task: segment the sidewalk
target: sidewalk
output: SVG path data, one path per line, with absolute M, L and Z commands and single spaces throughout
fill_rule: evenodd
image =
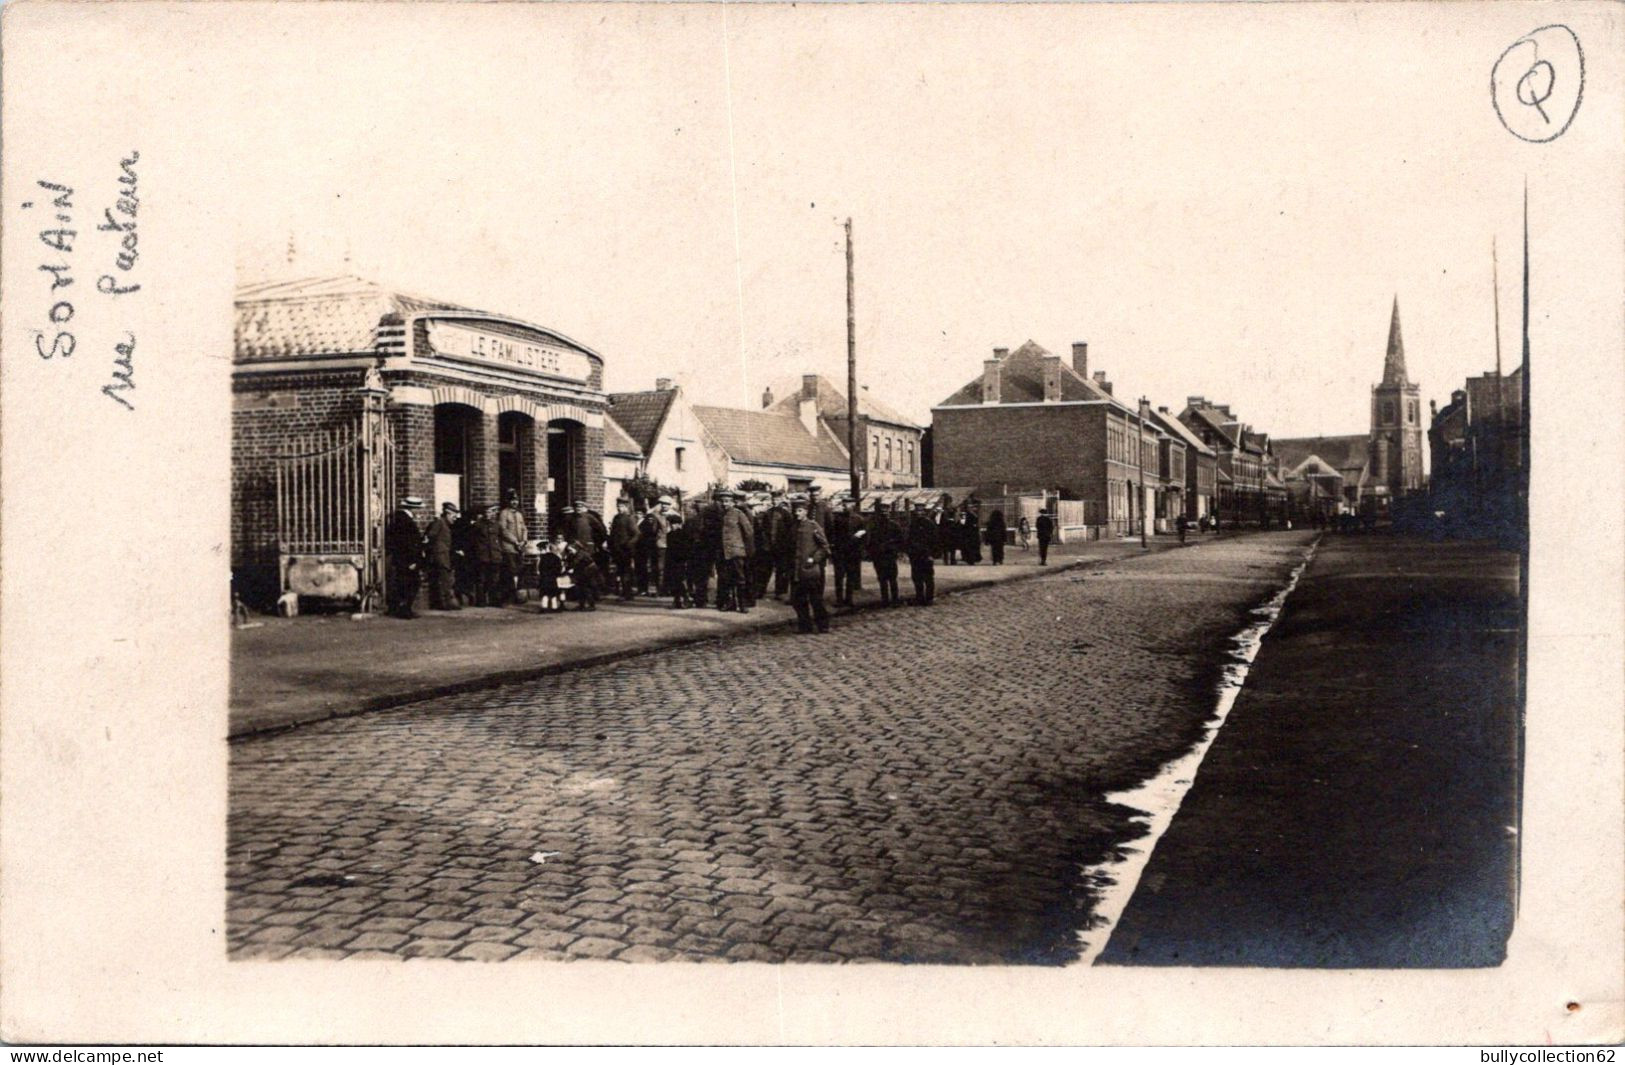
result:
M 1430 542 L 1381 534 L 1326 537 L 1256 659 L 1244 686 L 1099 960 L 1099 964 L 1449 968 L 1499 965 L 1513 924 L 1518 846 L 1518 560 L 1515 554 L 1480 545 Z
M 469 608 L 456 612 L 425 611 L 415 621 L 376 616 L 354 621 L 348 613 L 291 618 L 255 617 L 261 625 L 232 632 L 229 736 L 236 737 L 575 669 L 668 648 L 793 622 L 794 612 L 783 602 L 768 598 L 748 614 L 704 609 L 670 610 L 670 599 L 638 599 L 626 604 L 609 597 L 595 611 L 540 615 L 532 604 L 506 608 Z M 937 597 L 1087 563 L 1097 563 L 1147 553 L 1136 541 L 1111 540 L 1062 545 L 1051 550 L 1049 568 L 1038 567 L 1037 550 L 1008 549 L 1002 567 L 989 564 L 936 566 Z M 856 610 L 879 607 L 872 567 L 865 562 Z M 1153 537 L 1148 552 L 1178 548 L 1177 537 Z M 906 558 L 900 564 L 899 586 L 906 597 L 913 595 Z M 833 624 L 852 611 L 831 608 Z M 1192 536 L 1191 545 L 1213 540 Z

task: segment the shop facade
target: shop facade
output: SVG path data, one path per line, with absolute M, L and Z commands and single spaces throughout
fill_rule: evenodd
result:
M 517 319 L 416 297 L 353 277 L 242 286 L 238 293 L 234 375 L 232 494 L 233 569 L 239 595 L 252 604 L 290 591 L 359 599 L 381 576 L 381 521 L 402 497 L 425 500 L 424 520 L 448 501 L 467 511 L 517 495 L 533 537 L 544 536 L 566 506 L 581 498 L 595 505 L 605 498 L 603 358 L 558 332 Z M 347 564 L 357 568 L 352 588 Z

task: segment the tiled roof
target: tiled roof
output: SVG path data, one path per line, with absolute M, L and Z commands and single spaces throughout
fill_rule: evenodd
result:
M 1052 354 L 1031 339 L 1002 358 L 1000 373 L 1000 404 L 1019 403 L 1037 403 L 1044 401 L 1043 360 Z M 1095 382 L 1078 374 L 1063 358 L 1061 362 L 1061 401 L 1107 401 L 1128 410 L 1126 405 L 1100 388 Z M 982 377 L 978 375 L 942 402 L 941 406 L 980 404 L 982 392 Z
M 1234 429 L 1226 427 L 1235 423 L 1226 423 L 1223 415 L 1213 407 L 1188 406 L 1186 412 L 1203 423 L 1232 447 L 1237 445 Z
M 1337 471 L 1358 470 L 1368 465 L 1370 439 L 1367 434 L 1339 436 L 1325 436 L 1306 438 L 1281 438 L 1273 441 L 1273 448 L 1282 469 L 1287 472 L 1298 470 L 1310 457 L 1316 457 Z
M 662 427 L 677 393 L 676 388 L 636 392 L 612 393 L 609 397 L 610 405 L 608 413 L 641 448 L 645 454 L 652 453 Z
M 1152 412 L 1153 419 L 1167 431 L 1182 440 L 1188 448 L 1204 455 L 1212 456 L 1215 452 L 1205 444 L 1194 432 L 1172 415 L 1157 410 Z
M 882 402 L 871 397 L 867 391 L 860 386 L 858 400 L 859 415 L 873 420 L 913 429 L 923 428 L 912 420 Z M 847 398 L 844 392 L 827 379 L 819 375 L 818 408 L 820 416 L 827 418 L 844 418 L 847 413 Z M 783 385 L 783 398 L 776 401 L 770 409 L 777 412 L 794 413 L 798 411 L 801 393 L 801 381 Z
M 848 466 L 847 455 L 823 427 L 816 436 L 808 432 L 798 417 L 772 411 L 755 411 L 732 408 L 695 406 L 692 411 L 714 443 L 736 461 L 764 465 L 787 465 L 843 470 Z
M 645 453 L 632 438 L 628 436 L 612 418 L 606 418 L 604 422 L 604 443 L 603 448 L 605 453 L 623 456 L 633 456 L 641 458 Z
M 370 353 L 374 350 L 379 319 L 390 312 L 405 315 L 431 310 L 480 313 L 465 307 L 403 293 L 352 275 L 254 283 L 238 286 L 235 301 L 235 347 L 237 360 L 275 359 L 320 354 Z

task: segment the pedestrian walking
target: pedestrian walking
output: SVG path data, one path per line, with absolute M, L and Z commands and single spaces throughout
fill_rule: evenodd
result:
M 1182 545 L 1186 543 L 1188 522 L 1185 514 L 1180 514 L 1176 520 L 1176 528 L 1179 541 Z
M 859 517 L 854 511 L 855 501 L 847 497 L 831 516 L 827 537 L 830 543 L 834 566 L 835 598 L 836 605 L 854 606 L 854 593 L 860 588 L 861 562 L 863 555 L 863 540 L 867 537 Z
M 898 584 L 898 554 L 903 548 L 905 535 L 894 518 L 886 501 L 877 499 L 869 524 L 866 550 L 874 568 L 882 606 L 889 607 L 902 605 Z
M 978 564 L 981 560 L 981 529 L 976 513 L 968 504 L 962 511 L 959 518 L 960 548 L 963 561 L 967 564 Z
M 1036 524 L 1036 532 L 1040 561 L 1040 565 L 1047 565 L 1047 555 L 1055 533 L 1055 518 L 1047 507 L 1039 514 Z
M 558 531 L 543 549 L 538 559 L 538 608 L 541 613 L 556 613 L 562 611 L 567 549 L 567 542 L 563 533 Z
M 941 527 L 937 520 L 938 515 L 922 507 L 913 511 L 906 539 L 906 550 L 910 564 L 915 606 L 930 606 L 934 601 L 934 575 L 935 561 L 938 549 L 937 541 Z
M 638 523 L 632 515 L 631 500 L 622 496 L 616 503 L 616 512 L 608 532 L 609 551 L 614 569 L 613 578 L 620 602 L 631 601 L 634 593 L 634 580 L 633 565 L 638 549 L 640 535 Z
M 754 526 L 741 500 L 732 492 L 719 493 L 718 501 L 725 506 L 721 519 L 722 548 L 718 573 L 717 598 L 717 609 L 748 613 L 752 605 L 748 563 L 754 550 L 755 540 Z
M 510 492 L 498 518 L 501 558 L 501 584 L 499 605 L 518 601 L 518 591 L 523 553 L 528 541 L 528 525 L 520 508 L 518 492 Z
M 947 565 L 955 565 L 960 547 L 957 514 L 952 507 L 952 496 L 944 493 L 938 506 L 932 508 L 933 518 L 937 525 L 936 535 L 937 557 Z
M 796 567 L 790 600 L 796 614 L 798 631 L 802 633 L 829 632 L 829 622 L 824 600 L 825 563 L 829 556 L 829 541 L 823 529 L 810 515 L 810 508 L 805 500 L 798 499 L 791 502 L 794 521 Z
M 684 609 L 693 604 L 689 589 L 687 569 L 691 539 L 691 531 L 679 513 L 666 516 L 666 547 L 663 561 L 667 578 L 667 589 L 673 598 L 672 609 Z
M 986 529 L 986 538 L 990 551 L 990 559 L 993 565 L 1002 565 L 1004 558 L 1006 531 L 1005 519 L 1002 510 L 996 508 L 991 512 Z
M 1017 527 L 1018 544 L 1024 553 L 1030 549 L 1032 528 L 1028 518 L 1023 514 L 1019 519 Z
M 447 502 L 442 505 L 442 513 L 430 521 L 425 536 L 430 577 L 429 595 L 431 609 L 443 611 L 460 610 L 455 591 L 453 533 L 453 523 L 458 519 L 458 507 L 453 503 Z
M 388 518 L 385 529 L 386 595 L 387 612 L 394 617 L 408 619 L 417 617 L 414 609 L 421 576 L 420 570 L 423 560 L 423 537 L 414 514 L 423 506 L 422 500 L 408 495 Z

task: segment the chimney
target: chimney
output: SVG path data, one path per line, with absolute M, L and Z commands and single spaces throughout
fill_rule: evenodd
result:
M 1235 418 L 1228 405 L 1216 405 L 1214 408 L 1227 418 Z
M 993 350 L 993 356 L 995 359 L 1002 360 L 1008 356 L 1010 349 L 1003 347 L 995 347 Z
M 770 408 L 774 401 L 774 397 L 771 388 L 766 388 L 763 393 L 761 402 L 763 409 Z
M 1073 342 L 1072 347 L 1072 365 L 1077 374 L 1085 379 L 1089 377 L 1087 365 L 1087 342 Z
M 1163 405 L 1157 407 L 1157 410 L 1160 414 L 1172 416 L 1169 407 Z
M 1043 358 L 1043 396 L 1044 402 L 1058 402 L 1061 397 L 1061 360 L 1059 356 L 1050 355 Z
M 984 371 L 982 379 L 982 393 L 981 402 L 985 404 L 996 404 L 1000 402 L 1000 379 L 1001 361 L 998 357 L 984 361 Z M 996 353 L 1001 350 L 1008 349 L 995 349 Z
M 1113 387 L 1104 371 L 1096 371 L 1093 376 L 1093 380 L 1098 387 L 1108 395 L 1113 395 Z
M 1203 408 L 1208 404 L 1205 396 L 1195 395 L 1187 397 L 1187 405 L 1194 408 Z
M 664 377 L 657 377 L 654 388 L 658 391 L 666 391 L 671 389 L 672 385 L 672 379 Z
M 819 390 L 819 377 L 815 374 L 804 374 L 802 380 L 801 397 L 805 400 L 817 401 Z

